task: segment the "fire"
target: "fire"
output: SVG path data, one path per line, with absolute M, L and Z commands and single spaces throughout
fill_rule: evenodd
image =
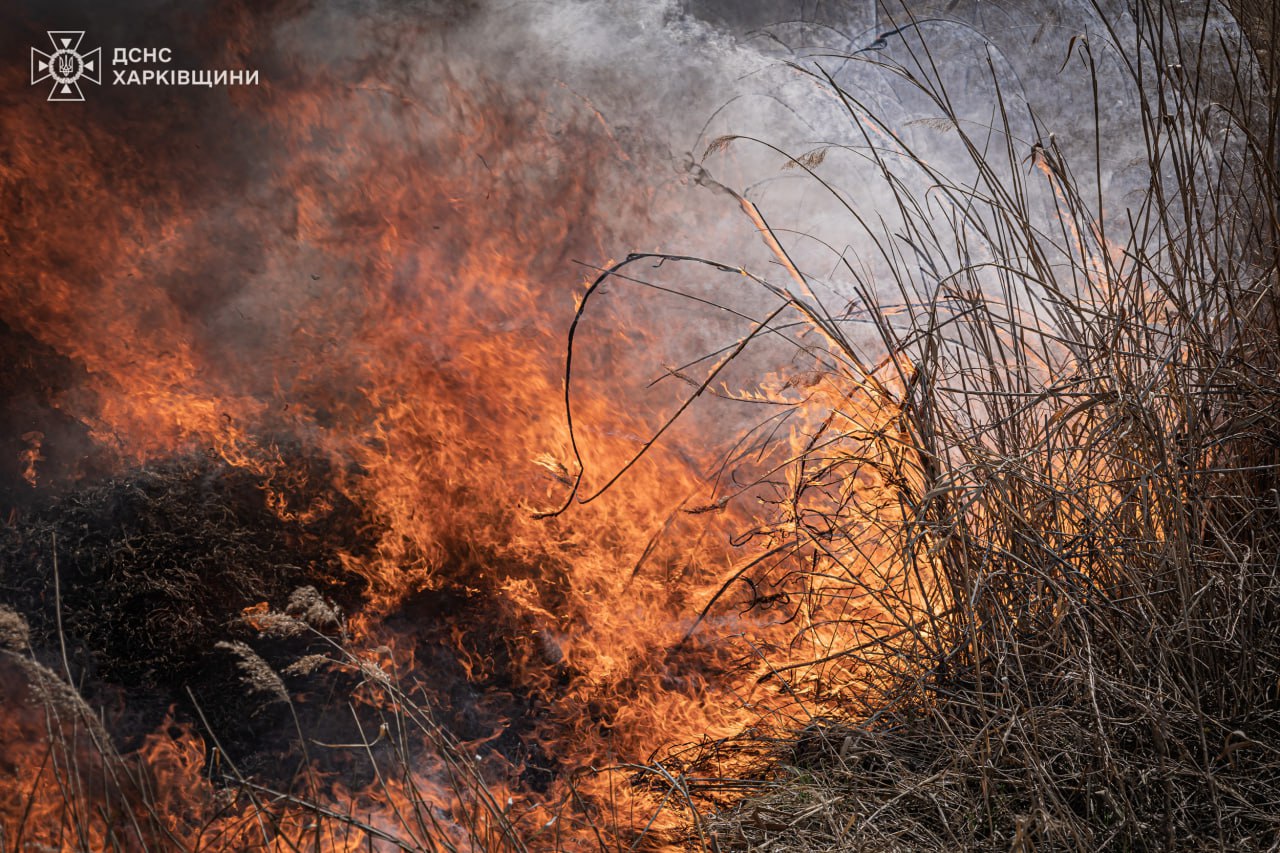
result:
M 118 470 L 197 452 L 262 475 L 268 504 L 281 519 L 322 520 L 332 505 L 297 501 L 308 473 L 293 466 L 289 448 L 299 445 L 331 461 L 332 488 L 368 513 L 372 546 L 342 556 L 369 584 L 366 605 L 346 623 L 351 636 L 326 664 L 360 680 L 351 705 L 374 724 L 358 742 L 307 747 L 380 769 L 355 789 L 342 773 L 301 772 L 292 791 L 271 791 L 237 775 L 234 763 L 189 720 L 168 723 L 124 756 L 102 743 L 75 761 L 50 753 L 56 740 L 19 713 L 5 719 L 5 760 L 18 770 L 4 790 L 4 832 L 63 850 L 155 843 L 186 849 L 368 849 L 402 839 L 427 849 L 485 843 L 494 849 L 589 848 L 606 838 L 677 846 L 688 825 L 689 769 L 745 729 L 805 721 L 858 678 L 836 652 L 877 620 L 859 587 L 862 565 L 891 551 L 893 469 L 909 465 L 892 434 L 903 366 L 887 363 L 874 377 L 832 374 L 819 359 L 746 389 L 728 375 L 713 389 L 746 405 L 770 400 L 798 413 L 784 428 L 732 459 L 677 434 L 650 447 L 604 496 L 547 518 L 581 474 L 588 495 L 627 465 L 704 375 L 653 383 L 663 318 L 639 302 L 628 325 L 595 324 L 581 356 L 585 380 L 571 389 L 580 460 L 564 419 L 564 345 L 582 280 L 595 275 L 573 262 L 607 257 L 616 239 L 603 222 L 655 228 L 648 196 L 617 197 L 615 175 L 637 168 L 599 112 L 562 88 L 534 98 L 440 69 L 439 91 L 401 101 L 376 78 L 349 83 L 318 74 L 285 76 L 227 107 L 244 138 L 277 155 L 243 172 L 166 151 L 155 161 L 145 141 L 189 126 L 116 125 L 104 118 L 78 128 L 56 111 L 5 109 L 0 179 L 11 228 L 4 244 L 10 270 L 0 285 L 6 322 L 74 367 L 80 380 L 52 403 L 86 428 L 94 453 Z M 459 737 L 432 716 L 454 700 L 434 670 L 441 647 L 480 695 L 470 697 L 474 731 Z M 862 549 L 826 589 L 788 577 L 794 562 L 829 557 L 837 531 Z M 117 786 L 97 812 L 70 813 L 60 783 L 105 779 Z M 50 442 L 31 431 L 22 464 L 32 486 Z M 251 626 L 268 626 L 265 603 L 243 614 Z
M 37 485 L 38 476 L 37 469 L 38 463 L 45 460 L 40 451 L 44 438 L 44 434 L 36 429 L 23 434 L 21 439 L 29 446 L 20 455 L 22 466 L 22 479 L 32 487 Z

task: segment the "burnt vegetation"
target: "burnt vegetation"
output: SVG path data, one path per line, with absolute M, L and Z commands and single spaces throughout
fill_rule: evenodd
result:
M 308 655 L 330 650 L 316 639 L 341 636 L 344 610 L 359 605 L 365 581 L 340 563 L 340 550 L 358 545 L 368 523 L 354 505 L 322 484 L 296 490 L 294 500 L 322 503 L 329 510 L 306 522 L 285 519 L 268 504 L 265 476 L 198 456 L 84 484 L 32 506 L 0 530 L 0 596 L 28 625 L 27 639 L 41 665 L 65 675 L 91 706 L 115 709 L 107 721 L 124 750 L 137 746 L 136 738 L 159 728 L 176 705 L 187 722 L 197 719 L 197 705 L 233 755 L 255 769 L 266 769 L 297 748 L 291 722 L 274 696 L 244 668 L 248 642 L 279 671 Z M 295 616 L 299 631 L 259 631 L 248 615 L 256 608 Z M 325 484 L 324 465 L 314 458 L 291 458 L 292 470 L 309 473 L 301 482 Z M 316 686 L 295 678 L 294 690 Z

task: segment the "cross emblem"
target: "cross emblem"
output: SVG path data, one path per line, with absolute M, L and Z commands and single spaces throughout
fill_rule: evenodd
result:
M 85 31 L 47 31 L 54 48 L 53 53 L 46 53 L 33 47 L 31 51 L 31 84 L 35 85 L 51 79 L 53 83 L 48 101 L 84 101 L 84 96 L 79 84 L 82 78 L 101 85 L 101 47 L 81 55 L 79 48 Z

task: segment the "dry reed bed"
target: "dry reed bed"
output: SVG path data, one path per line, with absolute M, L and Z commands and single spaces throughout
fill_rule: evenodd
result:
M 1138 203 L 1112 204 L 1089 178 L 1104 152 L 1069 163 L 1051 139 L 1038 141 L 1029 171 L 1022 146 L 999 147 L 949 111 L 949 96 L 927 51 L 872 58 L 926 95 L 971 156 L 976 180 L 963 185 L 938 172 L 852 92 L 810 68 L 876 136 L 868 135 L 861 150 L 884 161 L 885 182 L 897 182 L 905 156 L 952 207 L 954 228 L 937 233 L 915 197 L 901 193 L 901 227 L 893 234 L 865 231 L 899 276 L 902 303 L 922 310 L 879 314 L 880 343 L 904 365 L 897 430 L 912 452 L 877 456 L 866 464 L 891 462 L 904 522 L 897 556 L 920 586 L 898 600 L 904 631 L 859 658 L 873 685 L 861 721 L 817 721 L 774 754 L 774 788 L 712 819 L 713 846 L 725 850 L 1269 850 L 1280 843 L 1280 364 L 1276 303 L 1280 258 L 1276 83 L 1239 44 L 1223 43 L 1194 13 L 1175 27 L 1171 4 L 1136 3 L 1137 44 L 1121 44 L 1141 107 L 1132 122 L 1145 143 L 1150 179 Z M 840 337 L 840 324 L 794 297 L 827 331 L 847 383 L 868 356 Z M 845 542 L 796 515 L 796 548 L 840 553 Z M 1049 232 L 1029 212 L 1033 181 L 1049 183 L 1062 227 Z M 1102 46 L 1074 39 L 1067 59 L 1091 69 Z M 995 136 L 1010 139 L 1010 117 L 1001 103 Z M 931 269 L 926 287 L 910 270 Z

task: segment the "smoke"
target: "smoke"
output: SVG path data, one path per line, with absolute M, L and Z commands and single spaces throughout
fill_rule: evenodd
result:
M 889 277 L 848 208 L 894 232 L 894 203 L 877 166 L 856 150 L 870 143 L 856 115 L 870 110 L 893 124 L 902 144 L 961 186 L 974 178 L 972 160 L 938 110 L 881 59 L 938 80 L 966 132 L 988 145 L 1012 144 L 1027 154 L 1051 139 L 1078 170 L 1083 198 L 1123 199 L 1147 181 L 1121 49 L 1133 28 L 1125 4 L 934 2 L 813 4 L 576 1 L 442 2 L 23 4 L 5 13 L 2 174 L 8 271 L 3 299 L 14 354 L 52 347 L 49 374 L 109 376 L 123 394 L 188 392 L 191 402 L 237 400 L 236 417 L 266 418 L 288 402 L 321 428 L 362 395 L 371 345 L 365 325 L 371 302 L 420 318 L 420 352 L 444 365 L 457 357 L 457 334 L 501 336 L 557 377 L 573 296 L 598 265 L 637 249 L 713 257 L 776 278 L 775 260 L 722 186 L 747 194 L 785 235 L 789 252 L 836 312 L 856 295 L 850 263 L 875 282 Z M 25 80 L 27 46 L 42 43 L 44 29 L 84 28 L 109 57 L 114 47 L 170 47 L 177 67 L 258 69 L 262 85 L 240 89 L 91 86 L 86 105 L 45 104 Z M 45 472 L 81 472 L 85 447 L 69 438 L 68 417 L 131 458 L 146 457 L 156 423 L 104 412 L 101 387 L 88 395 L 70 378 L 38 405 L 6 395 L 21 412 L 5 430 L 5 480 L 16 481 L 23 434 L 44 433 Z M 661 296 L 628 294 L 612 311 L 644 336 L 653 365 L 676 364 L 723 346 L 743 331 L 742 319 Z M 663 280 L 758 316 L 764 295 L 663 272 Z M 860 96 L 854 111 L 822 85 L 823 74 Z M 898 178 L 925 193 L 931 179 L 906 162 Z M 1046 188 L 1032 198 L 1042 222 L 1053 219 L 1053 194 Z M 621 342 L 603 340 L 598 359 L 606 367 L 624 356 Z M 519 278 L 518 296 L 492 294 L 493 276 Z M 185 422 L 170 429 L 166 446 L 202 431 Z M 1094 80 L 1102 117 L 1094 134 Z M 786 155 L 812 155 L 805 170 Z

